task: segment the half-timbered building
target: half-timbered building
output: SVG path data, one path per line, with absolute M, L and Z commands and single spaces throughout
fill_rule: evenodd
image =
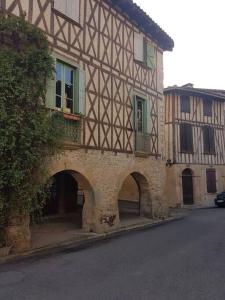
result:
M 11 15 L 25 14 L 27 20 L 44 31 L 48 37 L 51 53 L 54 58 L 56 71 L 54 80 L 48 83 L 47 105 L 53 111 L 61 112 L 64 117 L 64 124 L 66 131 L 65 147 L 63 155 L 57 157 L 49 167 L 50 173 L 55 179 L 55 189 L 51 200 L 45 209 L 46 214 L 52 214 L 82 211 L 82 225 L 85 230 L 101 232 L 120 225 L 120 203 L 122 208 L 125 201 L 132 202 L 137 201 L 138 214 L 150 217 L 166 215 L 167 209 L 164 192 L 165 182 L 164 139 L 163 68 L 163 52 L 173 50 L 173 40 L 148 16 L 131 0 L 1 0 L 1 12 Z M 131 204 L 131 210 L 135 207 Z
M 194 88 L 192 84 L 188 84 L 181 87 L 175 86 L 164 89 L 165 103 L 165 132 L 166 148 L 167 170 L 167 194 L 172 207 L 187 205 L 206 206 L 213 205 L 216 193 L 225 189 L 225 91 L 221 90 L 206 89 Z

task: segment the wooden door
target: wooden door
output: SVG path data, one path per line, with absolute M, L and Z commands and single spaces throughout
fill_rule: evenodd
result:
M 183 204 L 186 205 L 190 205 L 194 204 L 193 193 L 193 180 L 192 171 L 189 169 L 185 169 L 182 174 L 182 180 L 183 198 Z

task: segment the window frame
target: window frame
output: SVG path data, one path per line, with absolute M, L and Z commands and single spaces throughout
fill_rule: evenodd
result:
M 190 96 L 186 95 L 181 95 L 180 98 L 180 107 L 181 113 L 189 113 L 190 115 Z
M 203 135 L 203 140 L 204 154 L 209 155 L 215 155 L 216 151 L 215 150 L 215 132 L 213 127 L 206 125 L 202 127 Z
M 146 38 L 145 38 L 143 34 L 135 32 L 134 33 L 134 61 L 149 69 L 153 70 L 156 69 L 156 59 L 155 48 L 152 42 L 151 42 Z M 143 44 L 140 46 L 142 50 L 142 57 L 141 61 L 139 58 L 137 58 L 136 52 L 137 53 L 136 49 L 137 47 L 136 42 L 141 43 Z
M 217 178 L 216 169 L 206 169 L 206 183 L 207 193 L 210 194 L 216 194 L 217 192 Z M 213 182 L 212 180 L 213 178 Z
M 65 111 L 68 113 L 71 114 L 76 114 L 78 113 L 78 109 L 79 101 L 78 96 L 79 98 L 78 91 L 78 68 L 72 66 L 66 62 L 63 61 L 59 59 L 56 59 L 56 64 L 55 83 L 55 102 L 54 100 L 55 108 L 58 109 L 59 109 L 63 111 L 67 109 L 69 109 L 69 107 L 65 106 L 65 104 L 68 98 L 66 98 L 65 88 L 66 84 L 65 75 L 65 71 L 66 67 L 72 69 L 73 71 L 73 110 L 69 112 Z M 61 65 L 61 107 L 58 107 L 56 106 L 57 102 L 57 92 L 56 94 L 57 86 L 57 64 Z
M 135 103 L 134 107 L 135 109 L 134 113 L 135 123 L 135 131 L 138 133 L 146 134 L 147 132 L 147 100 L 144 98 L 138 95 L 135 95 Z M 142 104 L 142 131 L 139 131 L 138 126 L 138 102 L 141 102 Z
M 212 117 L 213 105 L 213 103 L 212 99 L 207 98 L 203 98 L 203 113 L 204 117 Z
M 153 43 L 148 40 L 145 38 L 144 37 L 143 43 L 144 43 L 143 47 L 144 55 L 143 53 L 144 61 L 144 65 L 148 68 L 152 70 L 156 69 L 156 58 L 155 49 Z M 150 55 L 152 54 L 153 52 L 153 55 Z M 151 60 L 150 58 L 151 56 Z M 150 53 L 151 51 L 151 54 Z
M 138 96 L 136 96 L 136 109 L 137 107 L 136 114 L 137 130 L 137 132 L 142 133 L 146 133 L 146 122 L 147 124 L 146 119 L 146 100 Z M 139 130 L 139 126 L 138 113 L 139 112 L 138 109 L 138 103 L 141 103 L 142 109 L 142 115 L 141 113 L 142 118 L 141 122 L 142 130 Z
M 191 124 L 187 123 L 181 123 L 180 126 L 180 152 L 186 154 L 193 154 L 194 152 L 193 134 L 193 127 Z M 190 145 L 189 147 L 189 139 L 191 140 Z M 189 135 L 190 133 L 190 136 L 186 136 Z

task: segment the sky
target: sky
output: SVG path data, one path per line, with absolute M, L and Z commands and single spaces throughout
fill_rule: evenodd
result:
M 225 8 L 225 0 L 133 0 L 174 40 L 175 44 L 173 52 L 165 52 L 164 57 L 164 87 L 175 85 L 181 86 L 187 83 L 192 83 L 196 87 L 202 88 L 225 89 L 225 18 L 224 14 Z

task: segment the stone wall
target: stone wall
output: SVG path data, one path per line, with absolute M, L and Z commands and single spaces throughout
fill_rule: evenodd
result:
M 225 170 L 223 166 L 194 165 L 188 166 L 190 165 L 179 164 L 181 165 L 174 165 L 171 167 L 167 167 L 166 192 L 170 207 L 179 207 L 183 205 L 182 177 L 182 173 L 184 169 L 189 168 L 193 171 L 193 187 L 194 205 L 202 207 L 206 206 L 210 206 L 214 205 L 214 199 L 217 193 L 211 194 L 207 193 L 206 176 L 206 169 L 214 168 L 216 170 L 217 184 L 217 192 L 221 192 L 221 191 L 225 190 Z
M 135 178 L 139 183 L 141 192 L 142 214 L 150 218 L 159 217 L 165 217 L 168 212 L 164 194 L 165 188 L 165 162 L 159 159 L 136 157 L 131 154 L 116 154 L 109 152 L 102 153 L 101 151 L 80 149 L 78 150 L 66 150 L 61 156 L 54 160 L 50 168 L 50 176 L 64 170 L 69 170 L 85 193 L 85 203 L 83 211 L 83 226 L 87 231 L 106 232 L 111 228 L 119 226 L 120 222 L 119 218 L 118 203 L 119 194 L 124 182 L 131 173 L 135 173 Z

